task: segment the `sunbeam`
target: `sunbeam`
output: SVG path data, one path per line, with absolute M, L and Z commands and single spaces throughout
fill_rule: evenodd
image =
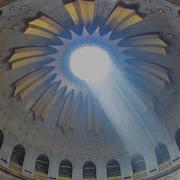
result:
M 141 95 L 138 91 L 133 85 L 126 77 L 123 73 L 114 66 L 112 68 L 112 73 L 105 79 L 97 84 L 91 82 L 87 82 L 89 86 L 101 105 L 117 133 L 120 139 L 125 146 L 127 150 L 130 154 L 132 149 L 138 152 L 145 148 L 147 149 L 153 147 L 161 140 L 162 140 L 158 133 L 158 129 L 162 130 L 163 137 L 169 142 L 171 138 L 168 134 L 166 128 L 161 125 L 154 111 L 150 109 Z

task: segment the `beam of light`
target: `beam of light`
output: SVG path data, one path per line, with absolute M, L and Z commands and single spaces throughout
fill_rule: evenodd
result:
M 121 141 L 124 145 L 128 153 L 134 153 L 134 151 L 140 152 L 144 152 L 144 150 L 153 152 L 152 150 L 158 142 L 164 142 L 164 139 L 168 143 L 172 141 L 165 127 L 160 123 L 158 118 L 153 110 L 148 107 L 138 91 L 131 83 L 123 74 L 123 73 L 114 66 L 112 66 L 112 73 L 103 81 L 99 82 L 99 84 L 88 83 L 89 86 L 101 105 L 117 133 Z
M 74 75 L 79 78 L 88 82 L 98 82 L 104 79 L 105 79 L 111 68 L 111 61 L 109 56 L 107 52 L 101 48 L 96 46 L 84 46 L 74 50 L 71 55 L 70 60 L 70 68 Z

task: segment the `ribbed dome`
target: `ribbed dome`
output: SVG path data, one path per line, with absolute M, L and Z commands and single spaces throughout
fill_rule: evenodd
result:
M 101 172 L 97 170 L 97 166 L 106 166 L 109 171 L 106 175 L 110 178 L 115 176 L 124 178 L 132 177 L 136 179 L 157 174 L 162 170 L 173 167 L 179 163 L 179 110 L 180 103 L 179 94 L 180 66 L 179 57 L 180 51 L 179 47 L 180 35 L 178 7 L 164 0 L 154 1 L 149 1 L 87 0 L 56 0 L 52 2 L 47 0 L 24 0 L 13 2 L 7 5 L 3 0 L 2 14 L 0 18 L 0 76 L 0 97 L 1 101 L 0 108 L 0 126 L 3 134 L 2 157 L 11 157 L 7 149 L 7 156 L 3 154 L 6 148 L 15 149 L 12 158 L 14 163 L 19 150 L 23 152 L 23 156 L 19 157 L 18 161 L 22 167 L 24 160 L 26 169 L 32 173 L 35 166 L 35 171 L 47 174 L 52 161 L 54 167 L 58 164 L 63 176 L 72 177 L 74 167 L 81 167 L 85 178 L 91 177 L 104 180 L 105 176 L 100 177 Z M 70 66 L 70 58 L 73 51 L 83 46 L 98 47 L 107 52 L 112 62 L 112 68 L 103 82 L 92 84 L 81 79 L 74 75 Z M 57 170 L 49 170 L 49 177 L 56 177 Z M 91 61 L 91 56 L 87 54 L 87 59 Z M 100 67 L 98 72 L 102 71 L 104 67 Z
M 85 83 L 75 77 L 70 70 L 69 63 L 70 55 L 75 48 L 85 45 L 98 46 L 103 47 L 110 52 L 113 59 L 120 70 L 124 79 L 123 81 L 128 81 L 124 78 L 130 78 L 133 82 L 118 82 L 117 86 L 123 86 L 124 95 L 128 101 L 129 95 L 135 100 L 137 105 L 138 100 L 135 94 L 142 92 L 147 104 L 153 111 L 157 95 L 167 84 L 171 84 L 170 76 L 168 75 L 169 67 L 161 65 L 161 62 L 155 63 L 157 58 L 164 60 L 167 50 L 167 44 L 160 38 L 160 32 L 137 32 L 132 35 L 128 34 L 126 29 L 135 27 L 143 21 L 142 17 L 137 14 L 135 10 L 125 7 L 119 4 L 109 13 L 106 19 L 102 20 L 102 17 L 94 17 L 94 13 L 95 6 L 94 1 L 80 2 L 68 2 L 64 2 L 65 9 L 71 18 L 69 20 L 74 25 L 70 28 L 63 24 L 59 24 L 46 15 L 41 15 L 29 22 L 27 27 L 24 32 L 27 36 L 32 35 L 37 39 L 41 37 L 49 41 L 43 46 L 38 45 L 25 47 L 16 48 L 9 61 L 12 65 L 12 71 L 15 82 L 15 90 L 14 95 L 26 100 L 29 96 L 28 108 L 32 110 L 35 114 L 35 119 L 39 117 L 45 120 L 53 121 L 63 129 L 72 129 L 81 117 L 87 130 L 95 131 L 102 128 L 103 120 L 100 116 L 102 116 L 102 111 L 98 104 L 97 99 L 91 92 Z M 143 87 L 141 82 L 136 82 L 137 89 L 134 88 L 133 93 L 128 95 L 127 88 L 132 86 L 135 76 L 137 81 L 141 79 L 149 81 L 149 87 Z M 156 86 L 157 92 L 151 92 L 155 89 L 151 86 Z M 109 79 L 114 77 L 111 74 Z M 121 83 L 126 83 L 126 85 L 121 85 Z

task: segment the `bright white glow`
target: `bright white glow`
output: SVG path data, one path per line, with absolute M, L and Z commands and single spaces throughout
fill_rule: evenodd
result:
M 160 123 L 159 118 L 153 109 L 151 110 L 149 106 L 149 99 L 144 98 L 140 90 L 130 81 L 127 78 L 117 67 L 112 65 L 111 75 L 107 78 L 96 86 L 94 84 L 88 83 L 88 85 L 92 91 L 102 108 L 108 118 L 119 136 L 120 141 L 123 145 L 122 148 L 125 148 L 125 151 L 129 153 L 129 156 L 135 152 L 140 152 L 141 150 L 149 152 L 152 152 L 151 148 L 156 146 L 158 142 L 165 141 L 167 144 L 173 141 L 167 130 L 165 126 Z M 104 118 L 106 116 L 101 116 Z
M 74 50 L 74 51 L 71 56 L 70 61 L 70 67 L 72 72 L 79 78 L 88 82 L 95 82 L 103 80 L 107 75 L 111 68 L 111 60 L 107 52 L 101 48 L 100 48 L 96 46 L 85 46 Z

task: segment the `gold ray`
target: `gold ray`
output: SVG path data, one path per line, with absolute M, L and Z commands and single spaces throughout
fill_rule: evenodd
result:
M 138 45 L 152 45 L 163 46 L 167 46 L 167 44 L 158 36 L 160 35 L 154 34 L 152 35 L 143 35 L 135 37 L 128 39 L 126 40 L 128 41 L 132 41 L 130 42 L 137 46 Z
M 33 111 L 35 112 L 35 116 L 38 117 L 40 116 L 43 117 L 42 115 L 45 110 L 47 106 L 51 101 L 60 83 L 61 82 L 57 82 L 53 84 L 52 84 L 49 88 L 40 98 L 35 104 L 32 108 L 32 112 Z
M 48 104 L 45 109 L 43 113 L 41 114 L 42 118 L 47 120 L 49 117 L 50 111 L 54 110 L 52 109 L 59 107 L 54 105 L 58 102 L 60 102 L 63 91 L 64 93 L 63 96 L 64 97 L 66 92 L 64 92 L 64 90 L 64 88 L 63 88 L 59 90 L 56 90 L 56 92 L 49 103 Z
M 157 85 L 162 88 L 165 88 L 166 84 L 166 83 L 167 82 L 162 79 L 156 76 L 151 73 L 144 71 L 141 70 L 133 66 L 132 69 L 134 69 L 139 75 L 140 76 L 146 79 L 150 79 L 149 80 Z
M 20 95 L 22 91 L 23 91 L 35 82 L 41 78 L 46 74 L 50 72 L 53 68 L 51 67 L 45 67 L 47 68 L 43 68 L 35 71 L 24 77 L 16 82 L 15 84 L 16 90 L 15 88 L 14 96 L 19 95 Z
M 110 26 L 112 29 L 117 28 L 119 24 L 123 22 L 129 17 L 135 14 L 135 11 L 130 9 L 125 8 L 120 6 L 117 6 L 112 12 L 110 15 L 110 16 L 105 24 L 106 26 Z
M 94 19 L 95 2 L 95 1 L 96 0 L 78 0 L 79 5 L 81 13 L 82 18 L 84 25 L 87 25 L 89 23 L 93 23 Z
M 49 32 L 45 31 L 41 29 L 37 29 L 36 27 L 28 27 L 24 33 L 25 34 L 36 35 L 34 36 L 42 37 L 50 39 L 54 39 L 57 37 L 55 35 Z
M 12 69 L 14 70 L 22 67 L 27 65 L 34 64 L 40 62 L 51 62 L 55 59 L 52 58 L 42 57 L 37 57 L 33 58 L 30 58 L 22 59 L 19 61 L 14 62 L 12 65 Z
M 36 19 L 28 23 L 28 26 L 24 33 L 25 34 L 29 34 L 46 38 L 50 39 L 54 39 L 59 37 L 58 36 L 64 31 L 64 28 L 53 20 L 48 17 L 43 15 Z
M 29 25 L 35 27 L 33 26 L 39 27 L 45 30 L 49 31 L 58 35 L 59 33 L 59 32 L 63 31 L 63 27 L 61 26 L 53 20 L 49 18 L 46 16 L 43 16 L 39 17 L 40 18 L 34 20 L 30 22 L 29 21 Z
M 167 53 L 165 48 L 160 46 L 161 47 L 151 46 L 142 46 L 144 47 L 139 47 L 133 48 L 133 51 L 139 51 L 147 53 L 153 53 L 157 54 L 166 55 Z
M 142 21 L 144 19 L 139 16 L 140 15 L 134 14 L 133 16 L 129 17 L 117 27 L 118 32 L 119 31 L 122 31 L 127 28 Z
M 81 24 L 80 23 L 80 22 L 77 11 L 75 7 L 75 5 L 73 1 L 72 2 L 66 3 L 64 4 L 66 5 L 64 5 L 69 14 L 75 25 Z
M 161 67 L 150 63 L 142 62 L 140 63 L 136 66 L 137 68 L 142 70 L 153 74 L 157 76 L 165 81 L 168 81 L 166 82 L 171 83 L 171 81 L 168 75 L 168 71 L 166 69 L 162 68 Z
M 22 98 L 20 99 L 25 99 L 27 97 L 31 94 L 34 92 L 32 91 L 34 91 L 44 83 L 46 82 L 50 82 L 48 83 L 51 84 L 55 78 L 56 76 L 57 75 L 53 74 L 50 75 L 47 74 L 41 78 L 33 83 L 33 84 L 30 85 L 25 89 L 21 92 L 19 96 Z
M 9 60 L 10 63 L 13 63 L 22 59 L 33 57 L 43 56 L 47 55 L 51 53 L 47 47 L 26 47 L 28 48 L 23 48 L 15 49 L 15 53 L 13 54 Z
M 67 96 L 62 110 L 59 117 L 58 124 L 60 126 L 64 128 L 65 130 L 67 126 L 68 117 L 67 119 L 67 117 L 69 113 L 73 113 L 72 112 L 68 110 L 72 108 L 70 108 L 74 98 L 74 94 L 72 90 L 71 92 L 69 92 Z

